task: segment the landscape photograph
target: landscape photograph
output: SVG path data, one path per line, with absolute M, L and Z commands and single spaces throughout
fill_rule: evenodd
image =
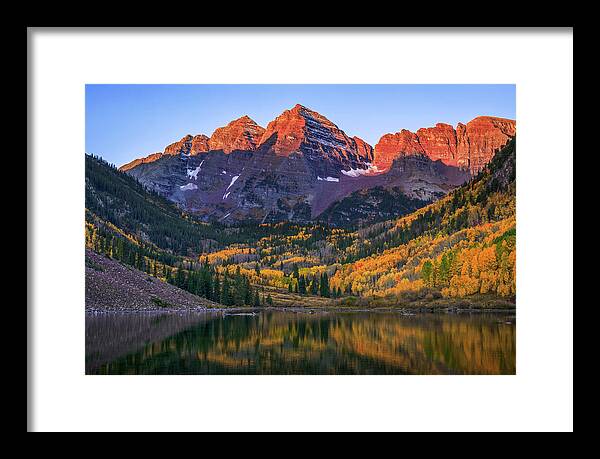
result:
M 172 85 L 86 84 L 85 89 L 85 215 L 81 215 L 85 247 L 85 343 L 85 375 L 516 375 L 517 282 L 516 159 L 516 86 L 511 84 L 385 85 L 354 84 Z

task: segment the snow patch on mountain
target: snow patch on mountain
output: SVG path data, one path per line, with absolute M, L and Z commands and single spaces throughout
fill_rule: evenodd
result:
M 318 181 L 338 182 L 339 182 L 339 178 L 329 176 L 325 178 L 321 178 L 319 175 L 317 178 Z
M 188 178 L 192 179 L 197 180 L 197 176 L 201 169 L 204 159 L 197 168 L 193 170 L 187 169 L 187 174 Z
M 197 185 L 196 185 L 192 183 L 188 183 L 188 184 L 181 186 L 180 185 L 180 189 L 183 191 L 192 190 L 198 189 Z
M 379 172 L 377 166 L 374 166 L 370 163 L 366 163 L 364 164 L 368 167 L 365 169 L 351 169 L 347 171 L 345 170 L 341 170 L 341 174 L 342 173 L 347 176 L 352 177 L 358 177 L 362 175 L 366 175 Z
M 237 175 L 233 177 L 229 185 L 226 189 L 222 199 L 224 200 L 229 196 L 230 192 L 227 191 L 233 186 L 236 181 L 240 176 L 241 175 Z
M 229 188 L 231 188 L 236 181 L 240 176 L 241 175 L 237 175 L 232 178 L 230 183 L 228 187 L 227 187 L 225 191 L 229 190 Z

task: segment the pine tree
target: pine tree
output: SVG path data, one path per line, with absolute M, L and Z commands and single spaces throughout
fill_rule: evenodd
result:
M 441 260 L 439 270 L 439 280 L 440 286 L 447 286 L 449 282 L 449 278 L 451 263 L 450 257 L 446 254 L 444 254 Z
M 323 297 L 329 297 L 330 295 L 330 290 L 329 285 L 328 276 L 326 272 L 325 272 L 321 275 L 320 288 L 320 295 Z
M 215 274 L 214 283 L 212 290 L 210 299 L 216 302 L 220 302 L 221 288 L 221 286 L 218 275 Z
M 253 305 L 255 307 L 261 307 L 261 304 L 259 295 L 258 290 L 255 290 L 254 294 Z
M 306 283 L 305 278 L 304 276 L 300 276 L 298 282 L 298 293 L 302 295 L 304 295 L 307 293 L 306 288 Z
M 244 304 L 247 305 L 252 305 L 253 303 L 253 296 L 249 278 L 245 277 L 244 286 Z
M 421 275 L 425 285 L 429 287 L 433 287 L 432 276 L 433 270 L 433 266 L 430 260 L 427 260 L 423 265 L 421 269 Z
M 233 299 L 231 294 L 230 283 L 228 276 L 225 274 L 222 284 L 220 298 L 220 303 L 228 306 L 233 305 Z
M 177 268 L 177 270 L 174 283 L 177 287 L 182 288 L 184 287 L 185 283 L 185 276 L 184 272 L 182 268 Z
M 313 295 L 317 295 L 319 291 L 319 287 L 320 285 L 318 280 L 316 274 L 314 274 L 310 285 L 310 293 Z

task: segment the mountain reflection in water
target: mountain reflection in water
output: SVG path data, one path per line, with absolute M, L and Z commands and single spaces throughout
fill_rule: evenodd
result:
M 216 313 L 162 314 L 135 313 L 129 314 L 110 313 L 86 316 L 86 374 L 399 374 L 515 374 L 515 317 L 504 314 L 419 314 L 405 317 L 397 312 L 333 312 L 310 314 L 279 311 L 263 311 L 255 315 L 225 315 Z

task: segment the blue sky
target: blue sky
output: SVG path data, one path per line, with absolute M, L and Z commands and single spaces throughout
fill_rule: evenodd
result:
M 444 122 L 455 126 L 459 122 L 466 122 L 479 115 L 488 115 L 516 119 L 515 85 L 86 85 L 86 152 L 96 154 L 117 165 L 121 165 L 133 159 L 163 150 L 165 146 L 189 134 L 205 134 L 210 136 L 215 129 L 243 115 L 248 115 L 263 127 L 283 111 L 299 103 L 324 115 L 350 136 L 357 135 L 374 146 L 383 134 L 408 129 L 412 131 Z

